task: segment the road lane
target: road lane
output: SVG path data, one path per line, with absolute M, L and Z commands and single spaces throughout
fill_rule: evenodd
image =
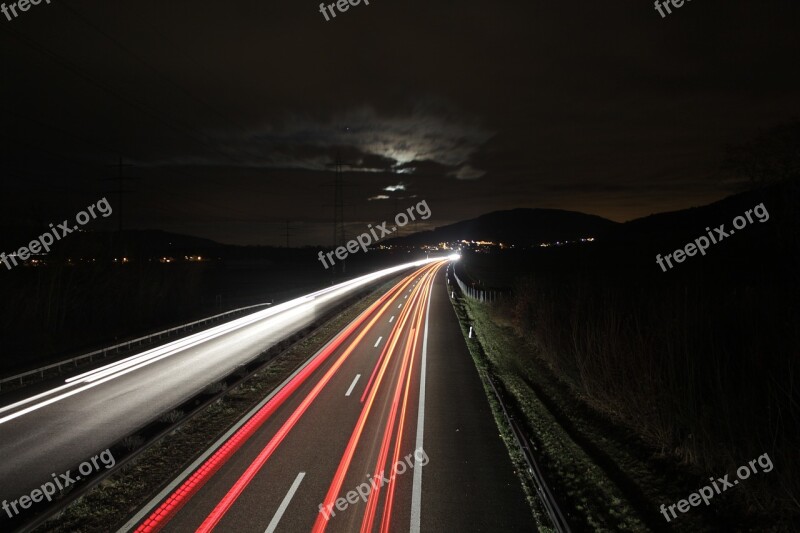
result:
M 244 443 L 238 453 L 232 456 L 218 474 L 212 477 L 189 501 L 186 507 L 187 512 L 181 512 L 167 524 L 167 531 L 194 531 L 225 495 L 238 481 L 274 437 L 278 436 L 285 443 L 278 451 L 312 451 L 303 435 L 318 434 L 334 439 L 342 434 L 340 420 L 352 426 L 353 422 L 346 419 L 349 409 L 334 409 L 334 413 L 316 413 L 313 409 L 311 415 L 292 417 L 300 408 L 307 409 L 312 402 L 306 401 L 324 376 L 328 374 L 336 363 L 340 362 L 341 371 L 332 373 L 328 378 L 329 384 L 320 388 L 316 393 L 321 399 L 316 405 L 339 406 L 342 400 L 349 400 L 350 404 L 357 405 L 357 397 L 345 398 L 342 392 L 351 384 L 351 376 L 358 373 L 369 374 L 374 358 L 372 343 L 360 343 L 366 357 L 350 358 L 346 352 L 352 353 L 356 346 L 342 342 L 311 377 L 306 376 L 303 382 L 285 403 L 272 414 L 255 435 Z M 313 454 L 310 461 L 305 460 L 292 462 L 291 454 L 278 453 L 264 464 L 260 472 L 269 473 L 274 482 L 288 486 L 292 477 L 300 471 L 309 472 L 293 503 L 301 500 L 304 494 L 317 478 L 314 468 L 309 468 L 309 462 L 316 466 L 318 462 Z M 373 316 L 366 316 L 357 320 L 363 323 L 369 319 L 384 330 L 376 330 L 374 334 L 389 335 L 389 326 L 384 312 Z M 267 490 L 257 502 L 257 508 L 277 509 L 277 502 L 273 500 L 272 490 Z M 253 492 L 249 487 L 240 494 L 240 501 L 245 501 Z M 358 327 L 352 331 L 353 336 L 365 335 L 364 327 Z M 261 530 L 268 519 L 268 510 L 259 519 Z M 297 431 L 288 430 L 281 435 L 281 427 L 298 425 Z M 253 510 L 249 508 L 243 520 L 248 521 L 252 519 Z M 225 519 L 238 520 L 236 512 Z M 317 509 L 319 500 L 311 505 L 312 511 Z M 271 475 L 275 465 L 280 465 L 276 473 Z M 259 530 L 251 524 L 246 530 Z M 290 512 L 283 520 L 291 519 Z M 237 523 L 237 528 L 246 526 Z
M 35 398 L 0 407 L 0 455 L 9 459 L 0 463 L 0 499 L 15 500 L 50 479 L 52 473 L 65 472 L 188 399 L 209 385 L 250 361 L 271 346 L 313 322 L 317 316 L 359 288 L 412 266 L 404 265 L 319 291 L 311 295 L 252 314 L 161 346 L 85 374 L 49 393 L 37 394 Z
M 422 482 L 422 531 L 519 532 L 536 530 L 531 511 L 504 444 L 501 439 L 484 390 L 449 298 L 444 275 L 439 275 L 430 304 L 430 328 L 428 341 L 427 390 L 425 421 L 425 448 L 431 458 L 430 464 L 425 467 Z
M 277 531 L 413 531 L 416 523 L 421 531 L 535 531 L 531 514 L 491 415 L 488 404 L 444 288 L 442 263 L 427 267 L 405 280 L 367 312 L 327 357 L 270 416 L 249 439 L 166 520 L 155 519 L 153 513 L 137 531 L 263 531 L 271 523 Z M 156 502 L 162 510 L 170 506 L 168 501 Z M 287 488 L 294 486 L 291 497 L 287 499 Z M 405 303 L 397 313 L 397 299 Z M 294 487 L 301 472 L 303 482 Z

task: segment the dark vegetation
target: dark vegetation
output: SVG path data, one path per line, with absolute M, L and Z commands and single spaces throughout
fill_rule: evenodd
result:
M 798 190 L 796 182 L 784 181 L 753 192 L 739 194 L 705 208 L 654 216 L 623 225 L 600 242 L 536 251 L 510 251 L 496 255 L 473 254 L 462 265 L 466 275 L 500 285 L 516 274 L 513 295 L 495 312 L 499 320 L 508 319 L 521 337 L 533 339 L 533 349 L 519 354 L 523 365 L 535 358 L 542 360 L 590 406 L 635 431 L 659 456 L 675 459 L 697 471 L 699 487 L 708 476 L 726 473 L 766 452 L 776 465 L 772 473 L 753 477 L 737 491 L 754 511 L 782 517 L 797 513 L 800 481 L 800 398 L 795 378 L 799 369 L 800 321 Z M 665 273 L 657 266 L 654 255 L 669 253 L 704 234 L 704 228 L 724 223 L 729 230 L 733 218 L 763 201 L 771 217 L 764 223 L 756 222 L 708 249 L 707 255 L 692 257 Z
M 317 259 L 317 249 L 291 249 L 225 246 L 206 240 L 154 231 L 124 232 L 122 241 L 115 233 L 89 232 L 69 236 L 47 257 L 45 266 L 19 266 L 10 270 L 0 267 L 0 322 L 2 326 L 3 356 L 0 360 L 0 376 L 30 369 L 73 355 L 239 307 L 272 301 L 280 302 L 379 268 L 410 260 L 411 255 L 377 251 L 348 257 L 346 273 L 327 271 Z M 10 250 L 42 233 L 38 229 L 3 231 L 3 249 Z M 202 257 L 204 261 L 192 262 L 184 260 L 188 256 Z M 113 261 L 124 256 L 130 260 L 125 265 Z M 163 264 L 159 259 L 169 257 L 175 261 Z
M 618 462 L 605 470 L 622 489 L 635 487 L 656 505 L 667 495 L 704 486 L 710 476 L 719 477 L 767 452 L 775 470 L 754 476 L 709 508 L 694 513 L 692 520 L 710 512 L 719 528 L 742 530 L 791 530 L 800 515 L 800 393 L 797 386 L 800 352 L 800 122 L 792 122 L 767 131 L 749 143 L 730 147 L 723 169 L 740 180 L 742 192 L 708 206 L 646 217 L 614 227 L 595 242 L 543 249 L 507 250 L 490 254 L 467 253 L 458 269 L 465 282 L 512 289 L 505 301 L 486 309 L 473 303 L 472 318 L 486 330 L 483 338 L 489 345 L 505 384 L 530 384 L 527 394 L 517 395 L 530 424 L 537 425 L 529 413 L 551 413 L 591 457 L 611 457 Z M 667 255 L 722 224 L 730 232 L 733 219 L 760 204 L 769 212 L 769 221 L 755 220 L 708 249 L 706 256 L 695 255 L 665 272 L 656 264 L 656 254 Z M 614 444 L 618 427 L 630 432 L 628 452 Z M 619 460 L 636 455 L 639 441 L 651 452 L 634 461 Z M 663 483 L 653 484 L 647 468 L 664 476 Z M 605 418 L 606 434 L 596 431 Z M 503 343 L 517 344 L 517 349 L 502 348 Z M 540 401 L 548 405 L 547 409 L 533 408 Z M 634 502 L 636 491 L 625 491 Z M 503 364 L 502 354 L 514 360 Z

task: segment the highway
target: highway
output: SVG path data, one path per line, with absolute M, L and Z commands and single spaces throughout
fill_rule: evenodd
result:
M 532 516 L 488 406 L 487 399 L 448 298 L 444 278 L 444 261 L 435 261 L 404 278 L 304 364 L 224 438 L 209 449 L 125 525 L 120 531 L 220 532 L 327 531 L 536 531 Z
M 0 407 L 0 457 L 6 458 L 0 464 L 0 500 L 12 501 L 51 480 L 51 473 L 60 474 L 91 458 L 120 439 L 134 432 L 161 414 L 168 411 L 257 356 L 269 347 L 312 323 L 318 316 L 370 284 L 430 262 L 426 260 L 379 271 L 240 318 L 168 343 L 71 378 L 48 390 Z

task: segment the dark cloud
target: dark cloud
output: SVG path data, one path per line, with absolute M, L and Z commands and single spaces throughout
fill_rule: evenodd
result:
M 577 209 L 619 220 L 714 201 L 732 187 L 718 171 L 726 144 L 747 141 L 763 129 L 800 115 L 797 25 L 800 4 L 784 0 L 751 3 L 714 0 L 690 3 L 663 20 L 648 2 L 539 3 L 508 0 L 491 3 L 470 0 L 434 2 L 377 0 L 325 23 L 314 2 L 115 1 L 102 3 L 66 0 L 32 10 L 13 22 L 0 21 L 2 149 L 0 167 L 10 204 L 0 216 L 0 222 L 65 211 L 114 187 L 106 181 L 120 156 L 131 165 L 127 215 L 129 225 L 184 231 L 229 242 L 280 243 L 286 218 L 297 222 L 297 242 L 326 242 L 332 211 L 332 165 L 338 157 L 346 163 L 348 217 L 353 221 L 379 221 L 415 197 L 428 200 L 434 225 L 517 206 Z M 384 190 L 401 182 L 406 190 Z

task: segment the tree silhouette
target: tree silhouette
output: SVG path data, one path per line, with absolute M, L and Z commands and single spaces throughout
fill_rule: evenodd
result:
M 794 120 L 765 131 L 751 141 L 739 145 L 729 146 L 723 168 L 740 178 L 746 179 L 751 188 L 759 188 L 775 184 L 787 184 L 795 182 L 800 174 L 800 121 Z

